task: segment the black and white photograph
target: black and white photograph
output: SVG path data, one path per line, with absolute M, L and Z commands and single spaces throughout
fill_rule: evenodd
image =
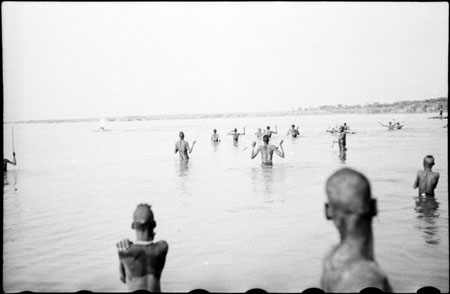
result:
M 449 2 L 298 2 L 294 1 L 216 2 L 100 2 L 2 1 L 1 6 L 2 44 L 4 185 L 3 190 L 3 291 L 7 293 L 32 292 L 133 292 L 140 289 L 152 292 L 274 292 L 297 293 L 318 288 L 328 293 L 357 293 L 369 287 L 392 293 L 416 292 L 426 288 L 449 293 L 448 94 L 449 34 Z

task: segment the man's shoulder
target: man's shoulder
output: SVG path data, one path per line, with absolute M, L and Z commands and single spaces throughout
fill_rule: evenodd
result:
M 355 290 L 360 290 L 367 287 L 374 287 L 384 289 L 387 282 L 387 275 L 383 272 L 375 261 L 363 260 L 359 260 L 361 261 L 354 262 L 348 265 L 348 267 L 342 271 L 342 278 L 340 285 L 342 289 L 348 289 L 355 286 Z
M 119 251 L 119 257 L 122 259 L 126 259 L 138 255 L 142 250 L 141 246 L 139 246 L 135 244 L 131 244 L 127 249 L 123 251 Z
M 156 244 L 154 245 L 158 247 L 158 249 L 165 251 L 167 251 L 169 246 L 167 242 L 164 240 L 160 240 L 162 241 L 159 241 L 153 244 Z
M 136 244 L 131 244 L 131 246 L 127 248 L 127 250 L 119 252 L 119 257 L 124 258 L 131 257 L 139 255 L 144 252 L 152 252 L 163 253 L 161 254 L 167 253 L 168 249 L 168 244 L 166 241 L 162 240 L 157 242 L 150 245 L 146 245 L 144 246 Z

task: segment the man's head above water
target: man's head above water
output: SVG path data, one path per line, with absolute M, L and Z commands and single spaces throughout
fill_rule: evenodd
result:
M 139 204 L 133 214 L 133 219 L 132 228 L 139 231 L 143 231 L 146 230 L 151 231 L 156 227 L 156 223 L 154 219 L 154 215 L 151 209 L 151 206 L 147 204 Z
M 362 174 L 350 168 L 344 168 L 337 171 L 330 176 L 326 183 L 326 192 L 329 202 L 326 209 L 327 218 L 333 218 L 337 212 L 341 215 L 348 215 L 352 214 L 373 216 L 376 215 L 376 200 L 371 198 L 371 188 L 368 179 Z

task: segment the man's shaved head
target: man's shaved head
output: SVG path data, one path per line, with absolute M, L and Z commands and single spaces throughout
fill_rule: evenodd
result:
M 154 220 L 154 216 L 150 205 L 146 204 L 139 204 L 134 212 L 133 217 L 133 228 L 137 230 L 150 229 L 152 229 L 156 227 L 156 223 Z
M 429 167 L 431 168 L 435 163 L 434 157 L 432 155 L 428 155 L 424 157 L 423 163 L 424 167 Z
M 326 193 L 331 207 L 346 213 L 364 214 L 370 212 L 372 199 L 371 198 L 371 188 L 368 179 L 362 174 L 350 168 L 344 168 L 337 171 L 330 176 L 326 183 Z

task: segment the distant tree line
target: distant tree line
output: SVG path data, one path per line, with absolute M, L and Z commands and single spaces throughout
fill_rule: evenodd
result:
M 317 112 L 342 113 L 415 113 L 438 112 L 441 107 L 447 113 L 447 105 L 448 98 L 444 97 L 439 98 L 414 101 L 402 101 L 391 103 L 383 103 L 375 102 L 371 104 L 359 105 L 344 105 L 340 104 L 334 105 L 326 105 L 315 108 L 298 108 L 297 111 L 302 112 Z
M 349 106 L 340 104 L 335 105 L 326 105 L 315 108 L 299 108 L 288 111 L 257 112 L 247 113 L 230 113 L 208 114 L 185 114 L 163 115 L 133 116 L 114 117 L 104 118 L 108 121 L 134 121 L 149 120 L 172 119 L 192 119 L 242 117 L 260 117 L 281 116 L 297 114 L 313 115 L 320 114 L 347 113 L 400 113 L 416 113 L 433 112 L 438 113 L 441 106 L 443 111 L 447 112 L 447 102 L 448 98 L 442 97 L 440 98 L 430 99 L 415 101 L 403 101 L 391 103 L 381 103 L 375 102 L 371 104 Z M 14 123 L 49 123 L 72 122 L 87 122 L 98 121 L 100 118 L 86 118 L 82 119 L 58 119 L 38 120 L 18 121 Z

